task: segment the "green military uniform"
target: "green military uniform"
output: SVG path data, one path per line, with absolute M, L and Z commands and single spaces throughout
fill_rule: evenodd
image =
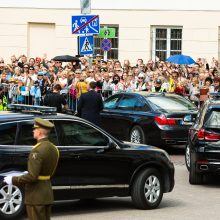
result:
M 28 217 L 29 219 L 34 220 L 46 220 L 50 219 L 50 215 L 51 205 L 53 202 L 53 193 L 51 185 L 50 177 L 54 174 L 58 162 L 59 156 L 59 152 L 56 146 L 54 146 L 47 138 L 43 138 L 37 141 L 39 142 L 35 145 L 30 153 L 28 160 L 28 173 L 24 175 L 12 178 L 12 183 L 15 185 L 25 185 L 25 201 Z M 54 125 L 50 122 L 40 118 L 36 118 L 34 128 L 38 127 L 48 129 L 52 128 Z

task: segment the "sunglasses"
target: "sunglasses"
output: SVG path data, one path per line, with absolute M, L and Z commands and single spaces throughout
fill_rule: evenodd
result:
M 145 79 L 142 77 L 138 77 L 138 79 Z

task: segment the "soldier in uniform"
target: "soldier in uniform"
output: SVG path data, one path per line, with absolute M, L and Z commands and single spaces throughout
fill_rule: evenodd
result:
M 29 155 L 28 162 L 28 172 L 21 176 L 8 176 L 4 178 L 4 182 L 8 184 L 12 184 L 20 186 L 25 185 L 25 201 L 28 218 L 31 220 L 50 220 L 51 206 L 53 202 L 53 193 L 50 178 L 54 173 L 56 169 L 59 157 L 59 152 L 56 146 L 55 146 L 48 140 L 48 136 L 50 131 L 54 126 L 50 121 L 39 118 L 35 118 L 34 123 L 33 137 L 37 140 L 37 144 L 33 148 Z

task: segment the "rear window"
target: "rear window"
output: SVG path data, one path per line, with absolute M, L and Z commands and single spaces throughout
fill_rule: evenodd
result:
M 207 119 L 204 125 L 206 128 L 218 128 L 219 130 L 220 126 L 220 111 L 216 110 L 213 110 Z
M 161 97 L 161 96 L 159 97 L 149 97 L 147 98 L 150 104 L 154 110 L 165 111 L 165 112 L 176 111 L 184 111 L 193 110 L 197 110 L 197 107 L 189 101 L 186 99 L 180 96 L 165 96 Z

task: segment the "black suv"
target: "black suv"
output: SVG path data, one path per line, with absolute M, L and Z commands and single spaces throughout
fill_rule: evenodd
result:
M 204 176 L 212 174 L 220 174 L 220 98 L 219 94 L 212 94 L 212 98 L 204 103 L 198 114 L 196 119 L 189 131 L 188 138 L 188 144 L 186 147 L 185 157 L 186 161 L 186 165 L 189 171 L 189 182 L 192 184 L 202 184 L 204 181 Z
M 151 209 L 155 208 L 160 204 L 163 194 L 172 191 L 174 184 L 174 167 L 167 153 L 163 150 L 151 146 L 121 142 L 113 137 L 103 130 L 91 123 L 80 118 L 69 115 L 59 114 L 53 114 L 50 107 L 33 107 L 17 105 L 11 105 L 12 110 L 20 108 L 20 112 L 28 109 L 35 112 L 40 110 L 45 113 L 40 116 L 53 122 L 56 127 L 51 131 L 49 139 L 58 146 L 60 153 L 60 158 L 55 176 L 52 179 L 55 201 L 65 200 L 119 196 L 131 196 L 136 207 L 142 209 Z M 23 171 L 27 170 L 27 158 L 30 151 L 35 142 L 32 136 L 33 121 L 37 114 L 26 114 L 19 112 L 0 112 L 0 176 L 2 180 L 6 173 L 13 171 Z M 2 184 L 0 188 L 0 215 L 6 218 L 15 218 L 23 211 L 23 189 L 13 186 Z

